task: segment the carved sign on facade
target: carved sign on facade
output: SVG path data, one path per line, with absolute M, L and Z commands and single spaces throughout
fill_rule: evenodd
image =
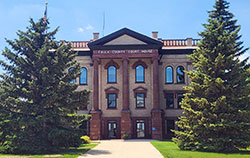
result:
M 156 49 L 126 49 L 124 50 L 93 50 L 93 57 L 104 58 L 108 58 L 108 57 L 112 58 L 119 57 L 117 58 L 124 57 L 150 57 L 157 56 L 158 54 L 158 50 Z
M 150 53 L 154 53 L 154 50 L 152 49 L 146 49 L 144 50 L 100 50 L 96 51 L 96 54 L 135 54 L 140 53 L 138 54 L 146 53 L 146 54 Z

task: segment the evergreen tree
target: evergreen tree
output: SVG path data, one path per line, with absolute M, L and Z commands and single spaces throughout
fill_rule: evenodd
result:
M 13 40 L 6 40 L 11 47 L 11 49 L 6 48 L 1 54 L 7 58 L 8 62 L 0 61 L 0 63 L 6 72 L 1 75 L 0 86 L 0 152 L 7 153 L 45 153 L 60 149 L 62 147 L 76 146 L 80 145 L 80 131 L 75 128 L 76 116 L 76 110 L 81 106 L 86 106 L 88 103 L 88 96 L 89 92 L 87 90 L 81 91 L 76 91 L 78 85 L 70 83 L 80 75 L 80 66 L 76 62 L 75 58 L 77 53 L 72 51 L 70 43 L 56 41 L 54 36 L 58 30 L 58 28 L 49 33 L 48 21 L 44 22 L 42 18 L 36 23 L 30 18 L 30 25 L 25 32 L 21 31 L 17 31 L 18 39 Z M 67 71 L 72 67 L 71 71 Z
M 194 70 L 187 73 L 191 80 L 191 84 L 185 88 L 187 92 L 181 103 L 184 112 L 177 124 L 181 131 L 174 131 L 177 137 L 173 139 L 181 149 L 188 150 L 214 151 L 219 152 L 231 152 L 239 150 L 239 148 L 247 148 L 250 144 L 250 96 L 247 77 L 249 77 L 247 59 L 241 61 L 237 58 L 248 50 L 242 46 L 243 42 L 239 41 L 241 37 L 239 34 L 240 26 L 236 25 L 237 20 L 233 19 L 233 14 L 228 11 L 229 3 L 224 0 L 217 0 L 213 10 L 209 12 L 209 16 L 208 23 L 203 25 L 206 29 L 199 34 L 202 38 L 199 44 L 199 48 L 188 58 L 193 62 Z

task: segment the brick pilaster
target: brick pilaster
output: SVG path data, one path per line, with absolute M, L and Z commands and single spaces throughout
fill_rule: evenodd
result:
M 123 98 L 123 102 L 121 114 L 121 137 L 124 138 L 124 136 L 122 136 L 126 133 L 130 135 L 129 136 L 128 138 L 131 138 L 131 111 L 129 109 L 129 81 L 128 62 L 129 62 L 128 58 L 124 58 L 122 59 L 123 65 L 123 84 L 122 92 Z
M 93 140 L 97 140 L 101 139 L 101 111 L 99 109 L 99 82 L 98 84 L 99 80 L 98 73 L 99 59 L 98 58 L 94 58 L 93 61 L 93 87 L 92 108 L 91 112 L 90 127 L 90 138 Z
M 161 140 L 163 138 L 162 133 L 162 112 L 159 105 L 159 75 L 158 60 L 158 56 L 156 56 L 152 58 L 153 66 L 153 108 L 151 112 L 152 130 L 152 138 L 155 139 Z

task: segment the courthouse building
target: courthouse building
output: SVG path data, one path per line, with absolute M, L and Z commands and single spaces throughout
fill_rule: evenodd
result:
M 91 90 L 89 106 L 84 109 L 80 109 L 79 113 L 90 113 L 91 117 L 89 124 L 89 132 L 91 139 L 107 139 L 124 138 L 127 134 L 129 138 L 145 138 L 160 139 L 171 138 L 173 134 L 170 129 L 177 129 L 175 122 L 182 113 L 180 102 L 185 92 L 183 87 L 189 84 L 190 80 L 184 71 L 192 70 L 193 67 L 186 55 L 192 53 L 197 47 L 197 39 L 190 38 L 177 40 L 169 40 L 158 38 L 158 32 L 152 32 L 152 38 L 126 28 L 124 28 L 99 39 L 99 33 L 94 33 L 93 40 L 87 41 L 72 41 L 73 49 L 78 52 L 77 59 L 81 66 L 81 74 L 79 78 L 74 81 L 78 85 L 78 91 L 87 88 Z

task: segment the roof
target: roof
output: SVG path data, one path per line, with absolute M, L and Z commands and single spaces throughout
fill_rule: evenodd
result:
M 121 29 L 101 38 L 94 41 L 95 40 L 85 41 L 71 41 L 73 49 L 76 51 L 80 51 L 79 55 L 89 55 L 91 54 L 91 50 L 109 50 L 130 49 L 161 49 L 162 54 L 189 54 L 191 50 L 197 49 L 198 45 L 199 39 L 185 38 L 187 39 L 159 39 L 161 38 L 156 39 L 146 36 L 140 33 L 134 31 L 127 28 L 123 28 Z M 132 40 L 130 42 L 126 42 L 124 39 Z M 123 43 L 121 43 L 121 39 L 126 36 L 127 37 L 123 39 Z M 184 51 L 188 49 L 189 51 Z
M 140 41 L 142 42 L 140 43 L 146 43 L 144 44 L 138 44 L 130 45 L 131 44 L 125 45 L 126 44 L 120 45 L 115 45 L 115 48 L 118 49 L 126 47 L 126 48 L 131 49 L 130 47 L 134 47 L 139 48 L 143 47 L 143 48 L 147 47 L 154 48 L 161 48 L 163 45 L 164 44 L 160 41 L 149 37 L 134 31 L 127 28 L 124 28 L 117 31 L 95 41 L 88 44 L 88 47 L 91 49 L 103 49 L 114 48 L 114 46 L 108 45 L 104 45 L 107 43 L 122 36 L 123 35 L 127 35 Z M 127 46 L 131 46 L 129 47 Z

